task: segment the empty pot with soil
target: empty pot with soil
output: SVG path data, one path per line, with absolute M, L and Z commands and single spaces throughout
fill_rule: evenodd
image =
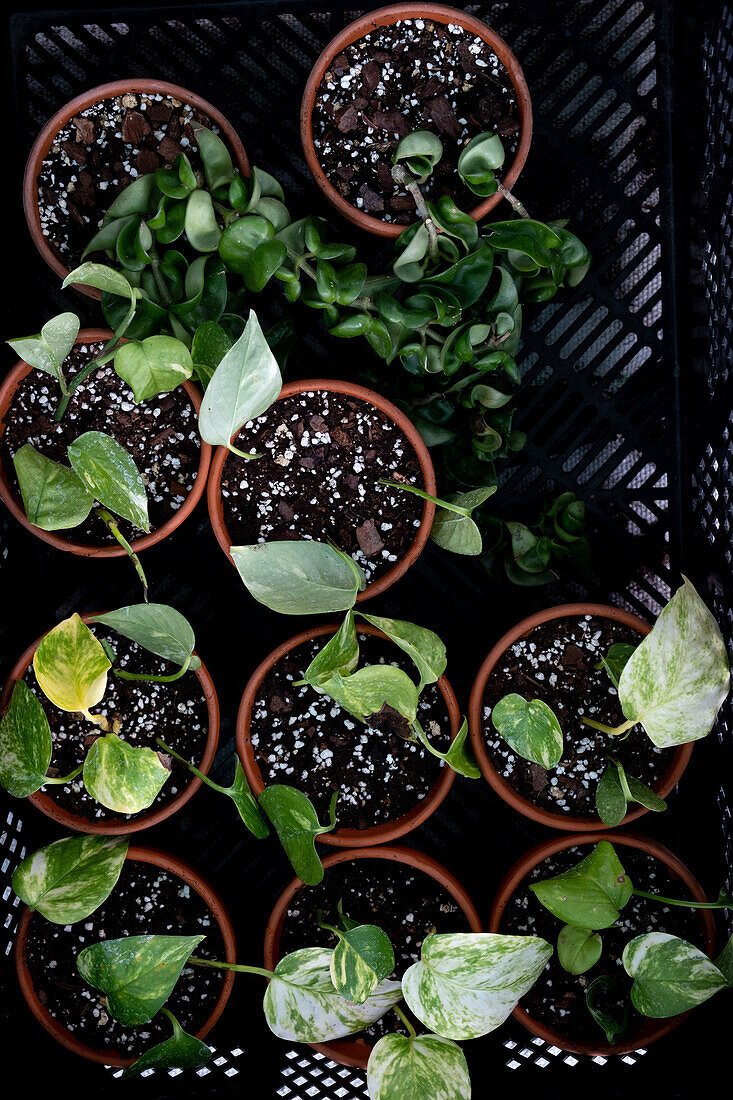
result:
M 15 943 L 15 963 L 22 993 L 34 1016 L 53 1037 L 74 1054 L 102 1064 L 128 1068 L 146 1051 L 170 1038 L 169 1012 L 175 1016 L 176 1025 L 200 1040 L 207 1035 L 221 1015 L 231 991 L 234 973 L 186 965 L 166 1002 L 165 1010 L 156 1010 L 149 1021 L 126 1024 L 114 1016 L 98 991 L 83 978 L 76 960 L 82 951 L 102 943 L 110 946 L 120 937 L 166 937 L 202 939 L 196 949 L 198 956 L 235 962 L 236 952 L 232 923 L 219 896 L 191 867 L 170 855 L 145 848 L 129 848 L 120 839 L 69 838 L 43 848 L 37 855 L 45 867 L 56 857 L 63 860 L 67 888 L 64 897 L 57 890 L 35 897 L 33 877 L 26 879 L 22 863 L 12 881 L 22 897 L 31 893 L 34 908 L 23 909 Z M 83 867 L 78 897 L 74 891 L 73 868 Z M 138 1013 L 150 995 L 150 988 L 139 994 Z M 202 1043 L 201 1065 L 212 1054 Z M 176 1064 L 175 1054 L 172 1061 L 158 1063 L 163 1069 Z
M 202 169 L 194 126 L 199 123 L 222 137 L 242 175 L 249 175 L 249 161 L 234 128 L 212 104 L 189 90 L 166 82 L 147 78 L 131 78 L 99 86 L 74 98 L 57 112 L 42 129 L 30 153 L 24 177 L 24 209 L 31 235 L 44 260 L 62 278 L 80 262 L 82 254 L 115 197 L 133 180 L 171 164 L 184 152 L 196 172 Z M 84 293 L 101 298 L 99 289 L 80 287 Z
M 70 616 L 32 644 L 15 663 L 0 698 L 0 784 L 15 797 L 26 797 L 43 813 L 66 827 L 85 833 L 116 835 L 140 831 L 172 816 L 191 798 L 202 782 L 182 763 L 190 760 L 204 776 L 212 765 L 218 741 L 219 709 L 214 684 L 194 650 L 194 634 L 184 617 L 173 608 L 160 604 L 137 604 L 101 615 Z M 182 758 L 181 762 L 161 750 L 158 738 Z
M 310 629 L 283 643 L 260 664 L 248 683 L 239 710 L 237 725 L 237 750 L 255 796 L 273 784 L 287 784 L 307 794 L 321 821 L 327 816 L 335 795 L 336 830 L 317 836 L 324 843 L 348 847 L 385 842 L 410 832 L 430 816 L 448 793 L 456 773 L 443 758 L 455 743 L 457 749 L 463 738 L 458 738 L 460 715 L 453 692 L 444 674 L 425 686 L 417 698 L 417 721 L 426 740 L 414 736 L 413 728 L 397 710 L 386 705 L 376 714 L 355 718 L 348 673 L 338 678 L 346 693 L 341 706 L 327 691 L 335 690 L 327 680 L 318 689 L 306 678 L 316 656 L 324 651 L 324 641 L 342 637 L 344 629 L 333 624 Z M 391 667 L 390 674 L 407 682 L 411 659 L 390 643 L 384 633 L 367 623 L 356 627 L 361 658 L 372 670 Z
M 360 849 L 330 855 L 324 861 L 325 876 L 321 885 L 305 887 L 297 878 L 282 893 L 268 921 L 265 939 L 265 966 L 270 969 L 285 955 L 307 945 L 334 947 L 335 935 L 322 927 L 318 912 L 326 923 L 335 923 L 341 911 L 360 923 L 377 925 L 388 934 L 394 948 L 396 973 L 401 974 L 420 957 L 420 947 L 424 937 L 435 931 L 439 933 L 481 931 L 480 919 L 469 895 L 452 874 L 430 857 L 410 849 L 395 846 Z M 341 1064 L 365 1067 L 373 1044 L 385 1033 L 404 1030 L 399 1020 L 391 1013 L 358 1035 L 315 1047 Z
M 401 138 L 412 132 L 428 130 L 440 136 L 445 154 L 424 191 L 428 200 L 449 193 L 463 209 L 467 203 L 474 218 L 480 220 L 502 199 L 497 192 L 474 208 L 474 195 L 464 187 L 456 170 L 459 154 L 468 141 L 482 132 L 499 133 L 508 155 L 504 184 L 510 188 L 519 176 L 528 152 L 532 129 L 531 102 L 522 70 L 507 44 L 481 21 L 455 8 L 410 3 L 391 5 L 357 19 L 337 35 L 321 54 L 308 79 L 301 107 L 301 137 L 308 165 L 324 195 L 348 220 L 373 233 L 394 238 L 415 218 L 415 200 L 391 175 L 392 156 Z
M 593 830 L 603 823 L 611 827 L 634 820 L 648 810 L 664 811 L 666 795 L 674 788 L 689 761 L 693 741 L 707 735 L 727 694 L 730 680 L 726 648 L 715 619 L 687 579 L 651 627 L 635 616 L 611 606 L 588 604 L 561 605 L 523 620 L 496 644 L 482 664 L 472 690 L 469 711 L 472 745 L 481 771 L 497 793 L 519 812 L 550 827 Z
M 710 911 L 684 907 L 684 902 L 705 902 L 705 894 L 689 870 L 669 850 L 647 838 L 624 833 L 567 835 L 533 847 L 509 872 L 497 892 L 490 916 L 489 931 L 518 935 L 539 935 L 558 946 L 539 979 L 514 1010 L 514 1016 L 537 1037 L 570 1052 L 603 1057 L 637 1050 L 664 1036 L 684 1018 L 667 1011 L 665 986 L 682 988 L 686 977 L 681 971 L 690 965 L 709 966 L 704 957 L 712 954 L 715 927 Z M 576 926 L 566 925 L 555 904 L 561 894 L 567 899 L 582 897 L 582 883 L 577 892 L 554 885 L 553 880 L 592 857 L 597 861 L 593 875 L 600 884 L 596 901 L 595 919 L 587 919 L 596 931 L 580 927 L 584 918 L 580 910 L 572 913 Z M 674 936 L 690 947 L 680 957 L 668 957 L 665 966 L 654 959 L 654 978 L 663 997 L 651 1012 L 644 1001 L 644 970 L 632 959 L 630 944 L 654 951 L 661 934 L 668 950 Z M 607 888 L 603 875 L 617 884 Z M 664 904 L 669 897 L 683 905 Z M 646 1006 L 646 1013 L 637 1012 L 636 1005 Z M 608 914 L 599 912 L 604 905 L 609 907 Z
M 233 440 L 239 450 L 259 456 L 252 461 L 221 447 L 214 456 L 208 491 L 209 514 L 219 543 L 228 555 L 232 546 L 285 541 L 329 539 L 361 567 L 368 586 L 356 599 L 370 598 L 393 584 L 417 558 L 429 537 L 435 504 L 379 483 L 383 480 L 400 481 L 435 494 L 435 475 L 428 451 L 416 429 L 398 408 L 371 390 L 346 382 L 318 379 L 284 385 L 278 399 L 262 415 L 244 425 Z

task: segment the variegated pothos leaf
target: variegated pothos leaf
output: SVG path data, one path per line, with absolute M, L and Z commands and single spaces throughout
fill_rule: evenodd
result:
M 27 856 L 15 870 L 12 877 L 12 889 L 31 909 L 39 911 L 47 920 L 60 925 L 72 924 L 84 919 L 96 910 L 109 895 L 117 882 L 127 853 L 128 841 L 122 837 L 90 836 L 74 836 L 54 842 Z
M 630 992 L 633 1004 L 643 1015 L 654 1018 L 666 1018 L 688 1010 L 705 1001 L 719 991 L 729 987 L 725 976 L 718 968 L 700 949 L 680 938 L 661 932 L 654 932 L 635 937 L 624 948 L 622 961 L 627 974 L 635 980 Z
M 374 1100 L 471 1100 L 471 1086 L 466 1059 L 460 1048 L 451 1040 L 435 1035 L 420 1035 L 414 1038 L 398 1034 L 389 1034 L 382 1037 L 373 1048 L 367 1067 L 369 1096 Z
M 147 746 L 133 745 L 121 739 L 113 732 L 96 739 L 87 753 L 83 768 L 83 778 L 87 792 L 102 805 L 116 813 L 136 813 L 150 807 L 170 775 L 169 769 L 164 766 L 157 752 Z
M 107 672 L 112 666 L 99 641 L 78 614 L 74 613 L 51 630 L 41 639 L 33 658 L 34 673 L 41 689 L 52 703 L 65 711 L 86 713 L 103 698 L 107 681 Z

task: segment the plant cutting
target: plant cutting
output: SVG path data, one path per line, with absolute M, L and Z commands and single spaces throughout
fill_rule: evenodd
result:
M 394 949 L 395 969 L 400 972 L 419 959 L 420 942 L 432 932 L 482 932 L 482 924 L 472 900 L 454 876 L 433 859 L 412 849 L 390 845 L 335 852 L 324 859 L 325 878 L 318 887 L 304 887 L 300 880 L 294 879 L 280 896 L 269 918 L 265 936 L 265 967 L 273 969 L 281 957 L 308 944 L 329 948 L 335 948 L 340 941 L 338 932 L 324 927 L 329 921 L 339 926 L 358 917 L 363 924 L 377 924 L 386 934 Z M 314 1046 L 323 1054 L 343 1064 L 365 1068 L 373 1045 L 389 1028 L 389 1017 L 366 1028 L 364 1034 Z
M 108 1065 L 125 1067 L 124 1078 L 151 1068 L 197 1067 L 206 1063 L 214 1052 L 202 1040 L 221 1015 L 233 985 L 233 975 L 186 969 L 167 1007 L 146 1028 L 131 1028 L 117 1019 L 90 985 L 81 982 L 75 959 L 84 946 L 122 933 L 139 942 L 176 931 L 197 944 L 205 935 L 204 956 L 211 950 L 233 963 L 236 956 L 232 926 L 220 899 L 191 868 L 170 856 L 142 848 L 130 848 L 122 837 L 69 837 L 46 846 L 26 857 L 12 874 L 13 890 L 27 906 L 21 915 L 15 946 L 16 967 L 23 995 L 35 1017 L 53 1037 L 77 1055 Z M 136 981 L 143 984 L 145 977 L 138 973 Z
M 688 758 L 692 742 L 709 733 L 729 688 L 728 658 L 718 626 L 691 583 L 686 579 L 650 630 L 635 617 L 591 605 L 566 605 L 524 621 L 496 645 L 482 666 L 472 691 L 470 718 L 474 751 L 487 780 L 522 812 L 559 828 L 570 814 L 576 829 L 594 828 L 598 818 L 611 828 L 648 810 L 665 810 L 664 798 L 678 780 Z
M 201 784 L 159 751 L 155 738 L 164 734 L 178 752 L 196 759 L 202 776 L 213 762 L 218 736 L 218 706 L 212 681 L 194 650 L 194 633 L 186 618 L 168 604 L 135 604 L 103 614 L 68 617 L 26 650 L 13 668 L 0 701 L 0 783 L 13 797 L 29 798 L 43 813 L 79 831 L 115 834 L 136 831 L 169 816 L 187 801 Z
M 433 631 L 395 620 L 362 614 L 365 623 L 357 628 L 350 612 L 340 627 L 334 624 L 305 631 L 279 646 L 254 672 L 242 698 L 237 723 L 238 752 L 253 791 L 267 793 L 273 783 L 286 781 L 307 792 L 318 812 L 325 812 L 334 793 L 338 792 L 338 830 L 322 835 L 323 843 L 347 846 L 379 843 L 405 834 L 426 819 L 446 796 L 457 770 L 472 776 L 478 773 L 465 747 L 466 729 L 461 727 L 458 706 L 444 675 L 445 649 Z M 419 687 L 407 671 L 418 669 Z
M 473 202 L 473 194 L 462 187 L 455 169 L 465 143 L 482 130 L 502 134 L 514 158 L 504 180 L 510 188 L 520 174 L 531 142 L 532 116 L 529 92 L 520 66 L 504 41 L 481 21 L 457 9 L 436 5 L 401 4 L 383 8 L 357 19 L 337 35 L 321 54 L 308 79 L 301 107 L 301 137 L 308 166 L 326 198 L 349 220 L 375 234 L 394 237 L 415 215 L 415 199 L 390 176 L 388 164 L 398 144 L 414 131 L 428 131 L 432 146 L 415 150 L 411 156 L 433 160 L 436 142 L 448 149 L 439 172 L 431 182 L 431 199 L 446 191 Z M 487 191 L 472 213 L 479 220 L 499 202 L 499 195 Z
M 601 834 L 593 834 L 589 852 L 578 862 L 579 851 L 572 838 L 533 850 L 502 886 L 492 914 L 491 928 L 546 930 L 552 917 L 556 920 L 557 956 L 523 1007 L 522 1021 L 548 1040 L 584 1053 L 618 1053 L 644 1046 L 669 1030 L 669 1025 L 654 1025 L 651 1021 L 676 1017 L 730 985 L 730 944 L 714 964 L 710 960 L 713 932 L 710 910 L 730 908 L 733 901 L 723 890 L 716 902 L 706 901 L 697 883 L 665 849 L 641 838 L 619 837 L 619 851 Z
M 220 135 L 242 175 L 248 175 L 249 165 L 245 151 L 233 126 L 212 104 L 187 89 L 159 80 L 133 77 L 95 87 L 66 103 L 46 124 L 33 145 L 26 167 L 24 182 L 24 212 L 33 241 L 46 262 L 62 278 L 77 264 L 91 235 L 99 228 L 104 212 L 137 178 L 171 166 L 184 155 L 195 173 L 204 173 L 203 157 L 196 134 L 201 127 Z

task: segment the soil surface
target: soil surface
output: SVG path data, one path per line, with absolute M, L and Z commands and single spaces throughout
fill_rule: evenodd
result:
M 160 1012 L 148 1024 L 130 1028 L 107 1015 L 103 994 L 86 984 L 77 970 L 76 957 L 84 948 L 101 940 L 141 934 L 205 935 L 205 939 L 194 949 L 197 956 L 224 959 L 224 943 L 216 921 L 200 895 L 175 875 L 149 864 L 127 859 L 113 893 L 90 917 L 73 925 L 55 925 L 36 914 L 28 924 L 27 963 L 35 991 L 45 1009 L 79 1041 L 99 1050 L 108 1050 L 135 1057 L 170 1036 L 170 1024 Z M 201 1028 L 212 1012 L 223 982 L 223 971 L 187 965 L 166 1004 L 185 1030 L 193 1034 Z
M 455 167 L 464 144 L 480 132 L 497 132 L 502 138 L 506 154 L 505 166 L 510 165 L 518 145 L 520 127 L 516 95 L 507 70 L 484 41 L 455 24 L 445 25 L 422 19 L 407 19 L 373 30 L 334 58 L 316 94 L 313 113 L 314 149 L 329 181 L 353 206 L 381 220 L 405 225 L 414 220 L 415 199 L 395 184 L 391 176 L 392 157 L 401 138 L 417 130 L 430 130 L 439 136 L 444 147 L 441 161 L 421 189 L 428 199 L 450 192 L 461 209 L 472 210 L 482 200 L 462 184 Z
M 383 859 L 360 859 L 335 865 L 327 869 L 323 882 L 317 886 L 303 888 L 294 896 L 286 913 L 279 946 L 280 957 L 297 949 L 310 946 L 335 947 L 336 935 L 319 927 L 319 909 L 326 923 L 338 926 L 338 902 L 347 916 L 362 923 L 375 924 L 386 932 L 390 939 L 395 953 L 395 969 L 391 979 L 401 978 L 408 967 L 419 960 L 422 941 L 429 933 L 470 932 L 468 921 L 453 897 L 431 876 L 405 864 Z M 385 1033 L 405 1030 L 396 1015 L 391 1012 L 360 1034 L 364 1038 L 374 1042 Z M 417 1022 L 418 1030 L 426 1030 Z
M 586 1007 L 585 990 L 596 977 L 607 975 L 621 978 L 627 990 L 632 985 L 620 961 L 624 947 L 635 936 L 656 930 L 678 936 L 701 947 L 703 940 L 700 918 L 693 910 L 667 906 L 644 898 L 632 897 L 622 911 L 619 921 L 610 928 L 601 930 L 603 952 L 600 961 L 583 975 L 572 975 L 561 967 L 555 952 L 538 981 L 519 1004 L 531 1017 L 576 1041 L 607 1043 L 604 1031 L 594 1020 Z M 576 865 L 590 853 L 591 845 L 561 851 L 546 859 L 527 876 L 509 902 L 503 914 L 500 931 L 504 933 L 542 936 L 555 948 L 562 923 L 545 909 L 528 889 L 529 883 L 561 873 Z M 651 855 L 618 844 L 616 852 L 633 885 L 642 890 L 673 898 L 685 899 L 691 896 L 685 885 L 662 863 Z M 632 1009 L 633 1031 L 643 1023 L 643 1017 Z
M 424 505 L 422 499 L 402 490 L 378 484 L 382 477 L 425 488 L 416 452 L 398 426 L 375 407 L 359 399 L 323 390 L 309 391 L 276 401 L 266 413 L 245 425 L 236 438 L 238 449 L 263 456 L 253 461 L 229 454 L 222 472 L 221 487 L 225 525 L 234 546 L 278 540 L 329 539 L 358 562 L 370 583 L 388 571 L 409 551 L 420 526 Z
M 595 795 L 599 780 L 607 764 L 608 754 L 619 758 L 628 774 L 653 787 L 663 776 L 671 763 L 672 751 L 657 749 L 638 725 L 628 738 L 613 737 L 582 724 L 583 715 L 614 727 L 625 721 L 616 691 L 605 669 L 597 667 L 613 643 L 639 644 L 641 636 L 631 628 L 606 618 L 586 616 L 579 618 L 563 618 L 544 623 L 509 648 L 488 678 L 483 699 L 483 738 L 492 763 L 518 794 L 549 813 L 579 817 L 596 817 Z M 516 755 L 495 729 L 490 717 L 493 706 L 509 692 L 544 701 L 556 714 L 564 735 L 564 751 L 561 763 L 549 771 Z
M 31 370 L 17 388 L 5 418 L 5 425 L 0 442 L 0 458 L 9 482 L 20 501 L 20 492 L 12 460 L 15 453 L 27 442 L 47 457 L 68 466 L 67 446 L 87 431 L 100 431 L 112 436 L 134 459 L 146 487 L 151 530 L 157 530 L 181 508 L 197 477 L 201 449 L 196 410 L 183 387 L 136 405 L 132 391 L 109 364 L 92 372 L 75 390 L 60 424 L 53 421 L 61 392 L 54 379 L 39 370 Z M 73 542 L 96 546 L 115 544 L 115 540 L 104 523 L 92 512 L 82 525 L 55 533 Z M 63 364 L 68 382 L 104 347 L 103 343 L 78 344 Z M 119 528 L 128 539 L 139 539 L 145 533 L 122 519 Z
M 208 733 L 208 710 L 200 683 L 194 672 L 189 671 L 178 680 L 164 684 L 146 681 L 130 681 L 118 678 L 109 670 L 104 698 L 92 711 L 120 723 L 119 737 L 131 744 L 150 747 L 159 752 L 158 737 L 198 767 L 204 754 Z M 99 729 L 81 715 L 62 711 L 49 701 L 39 687 L 31 663 L 23 678 L 41 702 L 49 720 L 53 744 L 53 756 L 48 773 L 51 777 L 68 775 L 83 761 L 89 748 L 100 733 Z M 103 807 L 87 794 L 80 775 L 69 784 L 45 786 L 42 791 L 61 807 L 90 821 L 133 820 L 136 815 L 119 814 Z M 157 657 L 111 630 L 98 625 L 91 625 L 96 636 L 109 642 L 116 655 L 115 666 L 134 672 L 153 674 L 170 674 L 176 670 L 173 664 Z M 192 780 L 193 775 L 174 758 L 171 762 L 172 772 L 148 812 L 162 808 L 173 800 Z
M 419 744 L 405 739 L 408 729 L 406 721 L 395 713 L 363 724 L 343 710 L 327 696 L 306 685 L 294 689 L 291 682 L 300 680 L 313 657 L 329 641 L 327 636 L 301 644 L 281 659 L 263 680 L 252 709 L 250 733 L 255 758 L 265 784 L 284 783 L 306 791 L 324 823 L 334 791 L 340 790 L 336 811 L 337 828 L 367 829 L 399 818 L 425 798 L 439 778 L 442 763 Z M 450 723 L 447 710 L 437 685 L 426 686 L 420 696 L 418 718 L 435 747 L 445 752 L 450 742 Z M 390 663 L 415 676 L 411 661 L 386 640 L 363 634 L 360 639 L 360 668 L 367 664 Z
M 59 132 L 41 166 L 37 181 L 38 202 L 42 231 L 53 251 L 63 263 L 72 269 L 81 262 L 83 251 L 102 223 L 103 216 L 118 194 L 135 179 L 172 163 L 181 152 L 185 153 L 197 174 L 204 172 L 192 123 L 201 123 L 217 133 L 217 128 L 198 110 L 173 98 L 159 94 L 129 93 L 100 101 L 79 113 Z

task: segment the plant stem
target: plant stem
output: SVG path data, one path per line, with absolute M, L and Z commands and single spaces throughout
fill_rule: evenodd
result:
M 413 486 L 404 484 L 387 479 L 379 479 L 378 484 L 405 491 L 429 501 L 446 510 L 454 512 L 467 518 L 471 516 L 471 510 L 467 509 L 433 496 Z
M 404 167 L 398 164 L 393 166 L 391 173 L 393 178 L 397 184 L 405 188 L 412 196 L 415 202 L 417 212 L 426 228 L 429 240 L 429 257 L 434 260 L 438 258 L 438 249 L 437 230 L 424 197 L 417 182 L 412 178 Z
M 93 371 L 106 364 L 115 354 L 118 342 L 116 333 L 100 354 L 79 370 L 68 385 L 62 385 L 62 397 L 56 410 L 54 418 L 56 423 L 60 422 L 66 411 L 70 398 L 81 384 Z
M 233 964 L 205 959 L 191 956 L 188 960 L 190 964 L 205 967 L 230 970 L 239 973 L 249 973 L 263 976 L 269 980 L 273 977 L 273 972 L 259 967 L 254 967 L 241 964 Z
M 417 1032 L 409 1019 L 402 1009 L 397 1005 L 393 1005 L 393 1010 L 402 1022 L 408 1031 L 410 1039 L 415 1039 L 417 1036 Z
M 172 299 L 160 267 L 160 260 L 154 247 L 147 253 L 151 262 L 151 266 L 156 285 L 161 297 L 163 307 L 168 309 L 172 303 Z
M 635 896 L 641 897 L 659 902 L 667 905 L 681 907 L 696 909 L 733 909 L 733 904 L 729 901 L 706 902 L 692 901 L 687 901 L 679 899 L 673 899 L 634 888 L 631 893 Z
M 141 582 L 143 589 L 144 601 L 148 603 L 148 585 L 145 573 L 138 557 L 119 529 L 119 525 L 112 514 L 102 507 L 96 507 L 95 513 L 107 526 L 114 537 L 127 553 L 131 560 Z
M 129 681 L 141 681 L 157 683 L 169 683 L 174 682 L 179 679 L 188 671 L 190 664 L 191 656 L 189 656 L 182 666 L 175 673 L 168 675 L 161 675 L 137 673 L 129 672 L 123 669 L 113 668 L 114 675 L 121 679 Z
M 61 785 L 70 782 L 83 771 L 83 763 L 77 766 L 71 773 L 63 777 L 58 777 L 54 778 L 46 776 L 44 779 L 43 785 L 52 785 L 50 784 Z
M 529 218 L 530 216 L 522 202 L 513 195 L 501 182 L 497 182 L 497 188 L 500 194 L 509 201 L 516 213 L 523 218 Z
M 583 724 L 612 736 L 619 736 L 633 727 L 637 723 L 634 721 L 628 721 L 617 727 L 612 727 L 589 718 L 583 717 L 582 720 Z
M 225 794 L 232 794 L 229 790 L 218 784 L 203 773 L 175 750 L 168 746 L 161 737 L 157 737 L 156 742 L 165 753 L 173 757 L 185 766 L 208 786 L 215 790 Z

